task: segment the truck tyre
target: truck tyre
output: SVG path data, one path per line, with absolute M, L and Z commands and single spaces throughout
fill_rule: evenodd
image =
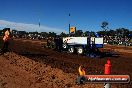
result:
M 68 45 L 64 44 L 62 45 L 63 49 L 66 49 L 68 47 L 66 46 Z
M 81 55 L 81 53 L 82 55 L 84 51 L 82 47 L 78 47 L 77 49 L 77 53 Z
M 74 53 L 74 47 L 72 46 L 70 46 L 68 50 L 70 54 L 71 53 Z

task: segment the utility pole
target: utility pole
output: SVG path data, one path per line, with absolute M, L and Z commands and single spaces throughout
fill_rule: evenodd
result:
M 40 28 L 40 18 L 39 20 L 39 30 Z
M 70 33 L 70 12 L 69 14 L 69 35 Z

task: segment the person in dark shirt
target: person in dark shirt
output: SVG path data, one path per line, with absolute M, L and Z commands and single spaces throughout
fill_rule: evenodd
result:
M 58 46 L 60 53 L 62 51 L 62 47 L 63 41 L 61 37 L 59 37 L 58 42 L 59 43 Z

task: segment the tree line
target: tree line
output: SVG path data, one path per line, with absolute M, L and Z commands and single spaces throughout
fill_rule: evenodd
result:
M 125 37 L 129 37 L 129 35 L 132 35 L 132 31 L 131 31 L 128 29 L 124 28 L 110 29 L 109 27 L 109 23 L 105 21 L 103 23 L 102 21 L 101 28 L 102 28 L 101 31 L 97 31 L 97 33 L 101 36 L 118 36 L 124 38 Z M 76 34 L 72 34 L 71 35 L 78 36 L 90 36 L 88 35 L 92 36 L 95 36 L 95 32 L 93 31 L 87 31 L 83 32 L 82 30 L 78 30 L 74 33 Z M 50 33 L 45 33 L 47 36 L 54 37 L 56 36 L 56 33 L 52 32 L 48 32 Z M 65 37 L 69 36 L 71 34 L 68 34 L 67 34 L 63 32 L 58 36 Z
M 101 36 L 119 36 L 123 38 L 124 37 L 129 37 L 130 33 L 132 36 L 132 31 L 131 31 L 128 29 L 124 28 L 110 29 L 109 27 L 109 23 L 105 21 L 103 23 L 102 21 L 101 28 L 102 28 L 101 31 L 97 31 L 97 33 Z M 90 36 L 88 35 L 93 36 L 95 36 L 95 32 L 93 31 L 87 31 L 83 32 L 82 30 L 76 30 L 75 34 L 68 34 L 63 32 L 58 35 L 56 34 L 58 33 L 52 32 L 42 32 L 40 33 L 36 32 L 32 32 L 18 31 L 18 33 L 16 34 L 20 35 L 35 34 L 40 35 L 44 37 L 54 37 L 58 36 L 62 37 L 73 36 Z M 0 32 L 0 35 L 2 35 L 2 29 Z

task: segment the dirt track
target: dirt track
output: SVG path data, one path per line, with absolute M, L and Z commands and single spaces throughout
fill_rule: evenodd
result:
M 4 87 L 6 87 L 10 88 L 9 85 L 14 84 L 14 86 L 22 88 L 32 88 L 35 86 L 37 88 L 41 85 L 44 85 L 40 87 L 42 88 L 46 88 L 44 86 L 51 88 L 56 86 L 56 88 L 58 87 L 63 88 L 67 86 L 68 87 L 72 87 L 76 88 L 80 86 L 76 85 L 75 84 L 75 80 L 78 74 L 78 69 L 79 65 L 84 65 L 86 69 L 86 73 L 89 74 L 103 74 L 104 66 L 105 62 L 106 64 L 106 59 L 109 58 L 111 59 L 112 67 L 112 74 L 127 74 L 131 76 L 132 76 L 132 68 L 131 70 L 132 62 L 132 55 L 128 53 L 127 54 L 123 53 L 119 53 L 121 54 L 120 57 L 107 57 L 99 59 L 100 58 L 90 58 L 83 56 L 74 55 L 68 54 L 63 52 L 63 53 L 58 52 L 48 49 L 46 49 L 42 48 L 40 43 L 25 41 L 17 40 L 11 43 L 11 49 L 16 53 L 20 55 L 17 55 L 13 53 L 11 53 L 7 56 L 2 56 L 0 57 L 4 59 L 2 60 L 0 60 L 0 63 L 3 63 L 3 65 L 4 68 L 9 70 L 8 71 L 4 70 L 5 69 L 0 68 L 0 71 L 8 75 L 9 73 L 12 77 L 12 75 L 16 77 L 16 78 L 13 79 L 11 77 L 12 80 L 16 80 L 18 81 L 13 82 L 9 81 L 7 75 L 7 79 L 2 78 L 5 76 L 1 73 L 0 76 L 2 82 L 1 82 Z M 85 85 L 81 85 L 81 87 L 86 88 L 103 88 L 103 84 L 98 84 L 100 85 L 94 84 L 87 84 Z M 113 87 L 122 88 L 131 88 L 132 84 L 130 83 L 128 84 L 116 84 L 112 85 Z M 38 84 L 36 81 L 35 77 L 36 73 L 39 78 L 40 75 L 41 82 Z M 18 84 L 22 82 L 18 80 L 22 80 L 23 80 L 30 83 L 25 84 L 23 81 L 23 85 L 25 85 L 25 87 L 21 87 L 23 86 Z M 58 78 L 59 84 L 56 83 L 52 78 L 53 75 L 58 77 L 53 77 L 54 79 Z M 48 72 L 44 74 L 40 74 L 46 69 L 46 67 L 49 72 Z M 41 64 L 42 68 L 38 66 L 37 68 L 35 64 Z M 46 79 L 41 76 L 47 76 L 48 73 L 50 73 Z M 32 80 L 29 81 L 30 80 L 26 81 L 31 77 Z M 50 82 L 48 83 L 52 85 L 47 85 L 46 82 Z M 18 73 L 18 76 L 15 75 L 15 72 Z M 106 46 L 106 48 L 110 48 L 110 46 Z M 34 67 L 36 67 L 36 69 L 37 70 L 33 70 Z M 17 76 L 21 78 L 17 80 Z M 42 71 L 41 70 L 43 71 L 39 73 L 38 71 Z M 9 57 L 11 58 L 7 59 L 9 55 Z M 14 69 L 18 68 L 19 69 L 15 70 Z M 23 73 L 23 75 L 19 75 L 22 73 Z M 49 81 L 44 81 L 47 79 Z M 4 65 L 5 64 L 7 64 L 7 66 Z M 10 63 L 12 62 L 13 64 Z M 11 70 L 8 69 L 13 69 Z M 14 72 L 14 73 L 10 73 L 13 72 Z M 62 73 L 64 74 L 59 74 Z M 27 79 L 26 77 L 27 74 Z M 25 78 L 22 77 L 24 76 Z
M 9 53 L 8 55 L 1 56 L 0 65 L 1 66 L 0 71 L 1 86 L 3 86 L 9 88 L 52 88 L 50 87 L 59 88 L 57 87 L 61 88 L 67 86 L 69 86 L 73 85 L 77 87 L 74 82 L 75 75 L 73 74 L 67 74 L 65 73 L 61 70 L 56 68 L 52 68 L 51 66 L 37 62 L 28 58 L 21 56 L 19 56 L 13 53 Z M 69 78 L 74 80 L 70 80 L 66 78 L 71 77 Z

